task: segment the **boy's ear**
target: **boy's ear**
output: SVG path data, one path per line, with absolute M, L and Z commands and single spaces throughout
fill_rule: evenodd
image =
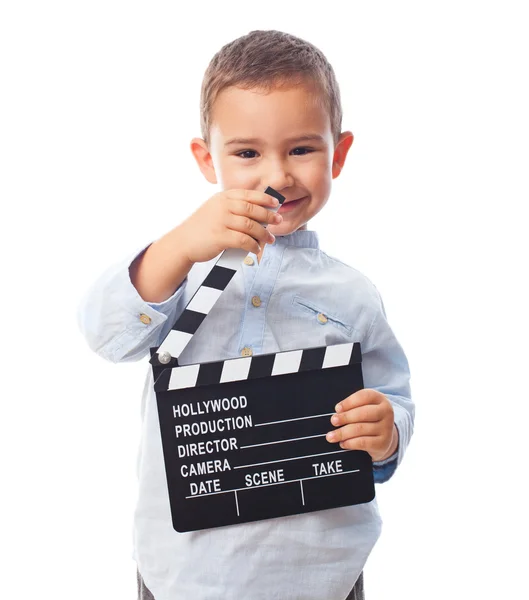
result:
M 190 145 L 194 157 L 201 171 L 209 183 L 217 184 L 217 179 L 211 154 L 205 141 L 200 138 L 193 138 Z
M 335 147 L 332 166 L 332 179 L 337 178 L 343 168 L 347 154 L 353 142 L 354 138 L 352 132 L 347 131 L 341 133 L 338 141 Z

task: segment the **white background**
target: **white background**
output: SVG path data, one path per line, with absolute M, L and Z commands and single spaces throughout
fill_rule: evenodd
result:
M 135 461 L 139 441 L 140 397 L 148 362 L 113 365 L 90 352 L 76 327 L 75 314 L 81 295 L 105 268 L 171 229 L 218 189 L 204 181 L 189 152 L 189 140 L 200 132 L 198 106 L 201 78 L 211 56 L 225 43 L 253 29 L 280 29 L 307 39 L 321 48 L 334 66 L 342 89 L 344 128 L 355 132 L 355 143 L 327 206 L 310 225 L 320 233 L 322 249 L 364 272 L 381 291 L 391 325 L 408 356 L 417 411 L 415 435 L 397 476 L 377 489 L 385 530 L 366 567 L 367 600 L 412 599 L 527 598 L 527 445 L 528 395 L 527 242 L 529 105 L 527 19 L 519 2 L 279 2 L 239 3 L 107 2 L 13 2 L 0 8 L 0 43 L 1 353 L 1 596 L 15 600 L 50 596 L 56 599 L 136 598 L 135 566 L 131 558 L 133 513 L 136 497 Z

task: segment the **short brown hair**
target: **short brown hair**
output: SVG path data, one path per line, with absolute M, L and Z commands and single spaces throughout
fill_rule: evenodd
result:
M 225 45 L 215 54 L 206 70 L 202 83 L 200 109 L 202 138 L 208 143 L 212 107 L 219 93 L 227 87 L 236 86 L 246 89 L 255 88 L 270 90 L 277 86 L 294 85 L 309 81 L 320 87 L 326 107 L 330 115 L 332 133 L 336 144 L 341 131 L 342 111 L 339 87 L 332 67 L 322 52 L 312 44 L 290 34 L 274 30 L 255 30 Z

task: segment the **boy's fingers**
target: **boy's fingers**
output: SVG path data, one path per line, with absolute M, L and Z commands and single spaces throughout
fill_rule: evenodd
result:
M 250 202 L 240 202 L 234 201 L 232 206 L 230 209 L 232 214 L 247 217 L 260 224 L 275 224 L 279 223 L 283 220 L 282 216 L 266 208 Z
M 381 393 L 372 389 L 362 389 L 338 403 L 335 408 L 336 412 L 341 412 L 366 405 L 376 405 L 381 403 L 387 398 Z
M 342 442 L 340 442 L 340 448 L 348 450 L 362 450 L 370 453 L 371 455 L 377 448 L 376 437 L 370 436 L 362 437 L 349 439 Z
M 352 438 L 373 437 L 380 435 L 380 427 L 377 423 L 364 422 L 360 423 L 349 424 L 327 433 L 326 437 L 327 441 L 333 443 L 345 441 Z
M 238 231 L 250 236 L 256 240 L 262 245 L 266 243 L 270 243 L 273 239 L 272 234 L 260 224 L 248 217 L 245 217 L 231 214 L 226 225 L 230 230 Z
M 259 204 L 264 205 L 278 206 L 279 203 L 277 199 L 270 195 L 263 192 L 254 190 L 238 189 L 234 189 L 226 191 L 226 196 L 238 200 L 244 200 Z
M 239 231 L 232 230 L 228 229 L 227 232 L 229 236 L 228 239 L 228 243 L 226 247 L 235 248 L 240 248 L 252 253 L 258 254 L 261 249 L 259 243 L 255 239 L 248 235 Z
M 330 419 L 332 424 L 336 426 L 344 425 L 348 423 L 365 422 L 376 422 L 381 420 L 384 416 L 384 411 L 382 410 L 380 405 L 369 404 L 334 414 Z

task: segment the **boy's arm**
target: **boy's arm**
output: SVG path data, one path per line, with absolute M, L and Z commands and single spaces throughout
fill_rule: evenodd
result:
M 182 250 L 185 246 L 185 242 L 182 236 L 180 226 L 175 228 L 149 246 L 133 260 L 129 270 L 131 281 L 142 298 L 147 302 L 158 305 L 167 301 L 180 286 L 192 268 L 193 264 Z
M 151 244 L 120 263 L 109 268 L 98 278 L 85 294 L 78 307 L 77 314 L 78 325 L 90 348 L 101 357 L 113 363 L 138 361 L 149 354 L 149 348 L 156 346 L 165 337 L 178 316 L 184 310 L 184 292 L 188 279 L 186 274 L 172 295 L 160 302 L 148 302 L 143 299 L 131 280 L 135 276 L 136 267 L 143 259 Z
M 384 460 L 373 463 L 375 482 L 380 483 L 389 480 L 401 462 L 413 432 L 414 418 L 414 404 L 411 398 L 410 379 L 410 372 L 407 359 L 387 320 L 384 305 L 379 293 L 380 304 L 362 344 L 362 365 L 364 384 L 364 388 L 374 389 L 385 395 L 391 403 L 394 411 L 394 420 L 398 433 L 398 443 L 397 450 L 389 457 Z

